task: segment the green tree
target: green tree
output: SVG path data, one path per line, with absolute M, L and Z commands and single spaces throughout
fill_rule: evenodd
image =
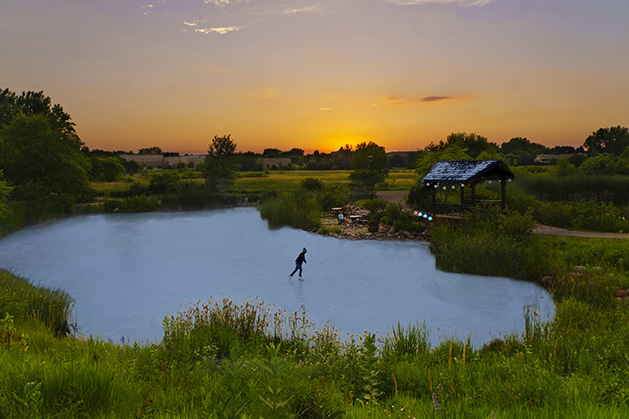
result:
M 43 91 L 37 92 L 22 92 L 19 96 L 7 89 L 0 91 L 0 127 L 10 123 L 15 117 L 21 113 L 27 116 L 38 115 L 42 115 L 48 118 L 51 127 L 56 130 L 63 139 L 73 144 L 79 148 L 84 145 L 75 130 L 75 125 L 71 120 L 70 114 L 69 116 L 58 103 L 53 105 L 50 97 L 44 95 Z
M 157 146 L 152 146 L 154 147 L 142 148 L 138 150 L 138 155 L 158 155 L 162 154 L 162 150 L 161 148 Z
M 235 155 L 236 147 L 236 143 L 232 140 L 230 135 L 220 137 L 215 135 L 209 146 L 208 154 L 204 162 L 206 179 L 206 183 L 211 189 L 220 191 L 225 189 L 230 186 L 236 178 L 237 165 Z
M 3 172 L 4 171 L 0 170 L 0 219 L 5 215 L 8 210 L 7 199 L 9 195 L 13 189 L 6 180 L 4 180 Z
M 438 161 L 458 161 L 473 160 L 461 146 L 457 144 L 454 144 L 440 150 L 425 151 L 421 153 L 421 157 L 415 162 L 416 171 L 419 175 L 421 180 Z
M 125 168 L 118 157 L 101 157 L 93 155 L 91 158 L 91 178 L 94 180 L 98 180 L 108 182 L 113 182 L 121 179 L 125 173 Z
M 350 161 L 353 171 L 350 175 L 350 180 L 355 187 L 373 192 L 374 185 L 384 181 L 389 172 L 388 163 L 388 158 L 385 148 L 371 141 L 369 143 L 365 142 L 359 143 L 356 147 Z
M 86 190 L 89 184 L 88 179 L 89 161 L 72 139 L 59 130 L 54 120 L 44 114 L 26 115 L 20 112 L 10 123 L 3 126 L 0 130 L 0 167 L 9 181 L 18 188 L 24 185 L 38 185 L 37 189 L 48 195 L 55 193 L 68 193 L 76 196 Z
M 432 144 L 427 147 L 427 150 L 432 151 L 442 151 L 449 147 L 456 145 L 465 151 L 472 159 L 476 159 L 483 151 L 494 151 L 498 149 L 497 145 L 488 141 L 487 138 L 473 133 L 468 134 L 468 133 L 461 132 L 459 133 L 453 133 L 448 136 L 445 142 L 442 141 L 437 145 Z
M 515 137 L 506 142 L 502 143 L 500 147 L 500 153 L 513 164 L 522 165 L 530 165 L 534 163 L 534 160 L 537 155 L 550 152 L 547 147 L 536 143 L 531 143 L 527 138 Z
M 587 150 L 588 154 L 609 153 L 617 155 L 621 154 L 629 144 L 629 129 L 625 127 L 617 126 L 616 127 L 602 128 L 592 133 L 585 141 L 583 147 Z

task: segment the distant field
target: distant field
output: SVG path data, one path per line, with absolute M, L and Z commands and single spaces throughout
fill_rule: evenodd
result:
M 260 172 L 241 172 L 233 187 L 234 192 L 258 192 L 268 190 L 291 190 L 296 188 L 303 179 L 311 177 L 321 179 L 326 185 L 348 185 L 351 170 L 319 171 L 310 171 L 294 170 L 292 171 L 272 171 L 268 173 Z M 376 190 L 407 190 L 415 183 L 418 178 L 417 174 L 412 170 L 395 169 L 390 172 L 385 183 L 376 186 Z M 131 183 L 130 181 L 119 181 L 115 182 L 92 182 L 92 186 L 100 195 L 110 191 L 127 189 Z M 148 179 L 144 176 L 134 175 L 131 180 L 144 184 L 148 184 Z M 203 180 L 199 179 L 186 181 L 200 182 Z
M 349 176 L 352 170 L 320 171 L 283 171 L 271 172 L 262 177 L 241 177 L 235 182 L 234 189 L 241 191 L 248 191 L 272 189 L 285 190 L 295 189 L 303 179 L 311 177 L 321 179 L 325 184 L 332 185 L 347 185 L 350 183 Z M 407 190 L 414 184 L 417 179 L 417 174 L 412 170 L 395 170 L 390 172 L 386 182 L 377 186 L 377 190 Z

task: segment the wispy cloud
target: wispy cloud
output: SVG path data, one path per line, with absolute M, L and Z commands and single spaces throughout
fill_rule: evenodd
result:
M 223 35 L 232 32 L 240 30 L 244 28 L 243 26 L 231 26 L 230 27 L 226 27 L 204 28 L 195 28 L 194 31 L 198 33 L 207 34 L 216 34 Z M 193 26 L 195 25 L 190 25 Z
M 387 97 L 381 101 L 392 106 L 403 106 L 416 104 L 429 103 L 447 100 L 455 99 L 454 97 L 446 96 L 428 96 L 418 99 L 412 99 L 396 97 Z
M 312 13 L 318 10 L 316 5 L 311 5 L 313 6 L 309 6 L 300 8 L 295 8 L 287 9 L 281 12 L 282 14 L 286 15 L 302 13 Z
M 395 4 L 402 5 L 415 5 L 432 3 L 435 4 L 454 4 L 465 7 L 472 6 L 483 6 L 488 4 L 494 0 L 384 0 L 384 1 Z
M 444 96 L 428 96 L 421 99 L 420 98 L 420 102 L 433 102 L 445 100 L 453 99 L 452 97 Z
M 213 4 L 219 6 L 225 6 L 235 4 L 245 3 L 249 1 L 246 0 L 203 0 L 205 4 Z

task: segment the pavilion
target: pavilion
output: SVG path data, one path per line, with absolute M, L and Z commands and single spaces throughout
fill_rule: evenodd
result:
M 501 205 L 503 210 L 506 206 L 505 202 L 506 196 L 506 183 L 512 181 L 515 177 L 514 175 L 502 160 L 486 160 L 484 161 L 443 161 L 436 163 L 425 177 L 421 181 L 422 185 L 431 188 L 432 194 L 432 211 L 434 212 L 436 204 L 436 190 L 441 187 L 445 190 L 450 187 L 454 189 L 459 185 L 461 197 L 460 207 L 467 207 L 464 197 L 465 187 L 469 186 L 471 190 L 471 200 L 470 204 L 473 206 L 477 204 L 475 190 L 476 185 L 486 181 L 490 184 L 493 180 L 501 183 Z

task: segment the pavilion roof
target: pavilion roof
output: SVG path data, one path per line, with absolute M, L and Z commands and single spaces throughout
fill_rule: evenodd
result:
M 515 179 L 514 175 L 502 160 L 487 160 L 483 161 L 443 161 L 436 163 L 425 177 L 421 181 L 424 186 L 432 186 L 438 184 L 452 184 L 454 183 L 467 184 L 477 183 L 486 180 Z

